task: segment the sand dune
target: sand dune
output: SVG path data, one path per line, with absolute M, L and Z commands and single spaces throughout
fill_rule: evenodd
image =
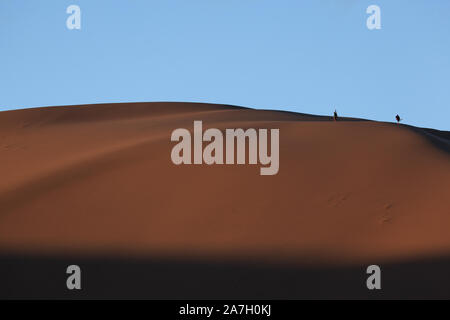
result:
M 287 261 L 300 264 L 343 265 L 396 262 L 450 254 L 450 162 L 449 133 L 387 123 L 346 119 L 336 122 L 329 118 L 286 112 L 256 110 L 220 105 L 185 103 L 133 103 L 119 104 L 42 108 L 0 112 L 0 251 L 5 253 L 88 254 L 210 258 L 215 259 L 260 259 L 264 261 Z M 192 129 L 193 120 L 202 120 L 204 128 L 280 128 L 280 170 L 276 176 L 261 176 L 256 165 L 173 165 L 169 155 L 174 144 L 170 139 L 171 132 L 178 127 Z
M 450 238 L 447 231 L 450 224 L 450 159 L 447 151 L 436 147 L 424 136 L 404 126 L 372 122 L 316 122 L 314 118 L 292 113 L 233 108 L 228 106 L 199 104 L 151 103 L 147 104 L 105 105 L 33 109 L 0 113 L 1 157 L 0 201 L 1 205 L 0 246 L 4 248 L 63 250 L 122 250 L 149 253 L 156 251 L 165 253 L 234 255 L 239 254 L 283 255 L 290 258 L 322 258 L 343 261 L 392 258 L 450 252 Z M 258 176 L 256 167 L 250 165 L 206 166 L 175 166 L 170 159 L 170 133 L 178 127 L 191 128 L 194 120 L 203 120 L 204 126 L 222 128 L 280 128 L 280 172 L 275 176 Z

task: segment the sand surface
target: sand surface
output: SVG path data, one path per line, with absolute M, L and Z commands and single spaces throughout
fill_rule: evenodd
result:
M 30 109 L 0 113 L 0 247 L 39 250 L 133 251 L 139 253 L 161 253 L 215 255 L 279 255 L 296 259 L 322 258 L 343 261 L 371 259 L 386 259 L 450 252 L 450 157 L 447 151 L 434 146 L 426 137 L 404 126 L 364 121 L 316 121 L 298 114 L 240 109 L 218 105 L 163 103 L 147 103 Z M 175 143 L 170 141 L 171 132 L 178 127 L 193 129 L 193 120 L 202 120 L 204 128 L 280 128 L 280 172 L 274 176 L 259 176 L 259 165 L 173 165 L 169 155 Z
M 370 263 L 393 263 L 430 257 L 446 257 L 450 252 L 450 143 L 448 132 L 428 130 L 396 124 L 346 119 L 336 122 L 328 118 L 285 112 L 254 110 L 229 106 L 186 103 L 133 103 L 41 108 L 0 112 L 0 252 L 11 254 L 23 253 L 52 255 L 67 254 L 180 258 L 187 257 L 200 259 L 278 261 L 304 265 L 347 266 Z M 203 128 L 280 128 L 280 170 L 276 176 L 259 175 L 260 165 L 174 165 L 169 155 L 175 143 L 170 141 L 171 132 L 177 128 L 193 129 L 193 120 L 203 120 Z

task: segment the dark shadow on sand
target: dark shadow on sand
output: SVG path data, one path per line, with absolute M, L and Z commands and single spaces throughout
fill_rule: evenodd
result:
M 380 299 L 403 298 L 407 299 L 426 298 L 450 299 L 450 258 L 438 258 L 390 264 L 379 264 L 382 272 L 382 289 L 373 291 L 366 289 L 366 265 L 347 267 L 309 267 L 292 265 L 270 264 L 253 261 L 217 261 L 153 258 L 148 259 L 101 257 L 8 255 L 2 254 L 0 258 L 0 299 L 7 299 L 37 299 L 128 299 L 132 298 L 143 299 L 312 299 L 316 298 L 333 299 L 355 298 L 360 299 Z M 80 265 L 82 272 L 82 291 L 70 291 L 66 289 L 66 267 L 72 264 Z
M 415 130 L 422 134 L 436 147 L 448 153 L 450 153 L 450 132 L 448 131 L 442 131 L 433 129 L 429 129 L 425 128 L 424 129 L 413 127 Z

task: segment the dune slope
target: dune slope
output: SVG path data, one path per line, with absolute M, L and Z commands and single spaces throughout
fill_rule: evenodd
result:
M 1 252 L 94 253 L 230 258 L 252 257 L 270 260 L 286 260 L 303 263 L 324 263 L 347 264 L 375 261 L 392 261 L 450 253 L 450 161 L 447 134 L 399 125 L 367 121 L 332 121 L 328 118 L 283 112 L 255 110 L 228 106 L 186 103 L 135 103 L 28 109 L 0 113 L 0 246 Z M 280 128 L 280 172 L 273 176 L 259 176 L 259 165 L 173 165 L 169 155 L 174 144 L 170 140 L 171 132 L 177 128 L 193 129 L 193 120 L 202 120 L 204 128 Z

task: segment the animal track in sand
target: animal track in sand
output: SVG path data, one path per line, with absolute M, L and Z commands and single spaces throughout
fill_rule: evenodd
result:
M 14 144 L 6 144 L 1 147 L 7 151 L 10 151 L 23 150 L 27 149 L 27 147 L 22 145 L 16 144 L 12 143 Z
M 383 225 L 392 221 L 393 219 L 392 209 L 394 205 L 393 203 L 388 203 L 384 205 L 384 211 L 379 219 L 379 223 Z
M 339 193 L 334 193 L 330 196 L 328 197 L 327 204 L 330 206 L 337 207 L 341 205 L 347 200 L 348 200 L 351 195 L 351 193 L 349 192 L 337 192 Z

